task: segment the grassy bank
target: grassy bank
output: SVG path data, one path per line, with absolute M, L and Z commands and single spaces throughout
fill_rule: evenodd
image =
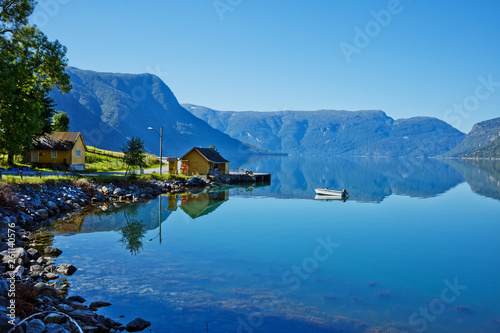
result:
M 177 180 L 188 179 L 191 177 L 184 175 L 164 174 L 160 177 L 159 173 L 154 173 L 150 174 L 146 174 L 140 175 L 136 174 L 125 177 L 124 175 L 106 175 L 88 176 L 84 175 L 79 177 L 77 176 L 59 176 L 61 177 L 53 176 L 45 176 L 41 178 L 37 177 L 24 177 L 22 180 L 21 177 L 4 175 L 1 183 L 14 185 L 19 184 L 36 185 L 40 185 L 63 184 L 75 181 L 94 181 L 100 184 L 107 183 L 112 183 L 116 184 L 123 183 L 127 183 L 139 185 L 152 180 Z
M 94 172 L 117 171 L 123 171 L 127 169 L 126 165 L 123 160 L 124 154 L 120 152 L 105 150 L 90 146 L 87 146 L 87 149 L 85 157 L 86 168 L 86 172 Z M 160 163 L 159 159 L 155 156 L 150 154 L 146 154 L 145 162 L 147 163 L 142 168 L 151 168 L 158 167 Z

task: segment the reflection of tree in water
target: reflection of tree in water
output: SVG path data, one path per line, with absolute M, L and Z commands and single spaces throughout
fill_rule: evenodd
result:
M 129 218 L 126 212 L 124 212 L 125 218 L 127 222 L 126 226 L 120 228 L 118 232 L 123 236 L 119 241 L 129 250 L 131 254 L 136 255 L 139 253 L 143 246 L 143 240 L 146 232 L 144 222 L 133 219 L 129 219 Z

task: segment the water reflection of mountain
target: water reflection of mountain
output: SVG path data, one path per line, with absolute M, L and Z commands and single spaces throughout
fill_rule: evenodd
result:
M 445 161 L 461 173 L 470 186 L 473 191 L 481 195 L 499 200 L 500 200 L 500 161 L 484 160 L 447 160 Z
M 258 172 L 270 172 L 272 176 L 271 186 L 265 189 L 265 195 L 287 198 L 314 198 L 314 187 L 328 187 L 334 189 L 346 188 L 351 194 L 351 200 L 366 202 L 380 202 L 387 196 L 394 194 L 416 197 L 430 197 L 445 192 L 464 181 L 464 177 L 450 165 L 442 161 L 434 159 L 363 158 L 354 158 L 309 156 L 307 157 L 273 157 L 261 158 L 248 161 L 243 167 Z

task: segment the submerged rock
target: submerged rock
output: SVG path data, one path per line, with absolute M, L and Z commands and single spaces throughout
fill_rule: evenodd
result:
M 100 301 L 95 301 L 97 302 L 92 302 L 89 307 L 92 308 L 96 309 L 102 307 L 110 306 L 111 304 L 111 303 Z
M 71 301 L 75 301 L 80 303 L 84 303 L 86 301 L 83 297 L 79 296 L 72 296 L 67 298 L 69 299 L 67 300 Z
M 143 330 L 151 325 L 151 323 L 141 318 L 137 318 L 127 324 L 126 326 L 126 330 L 129 332 L 138 332 Z

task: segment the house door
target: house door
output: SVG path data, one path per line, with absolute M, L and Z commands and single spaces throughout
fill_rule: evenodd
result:
M 31 161 L 32 163 L 36 163 L 39 162 L 39 151 L 32 151 L 31 154 Z

